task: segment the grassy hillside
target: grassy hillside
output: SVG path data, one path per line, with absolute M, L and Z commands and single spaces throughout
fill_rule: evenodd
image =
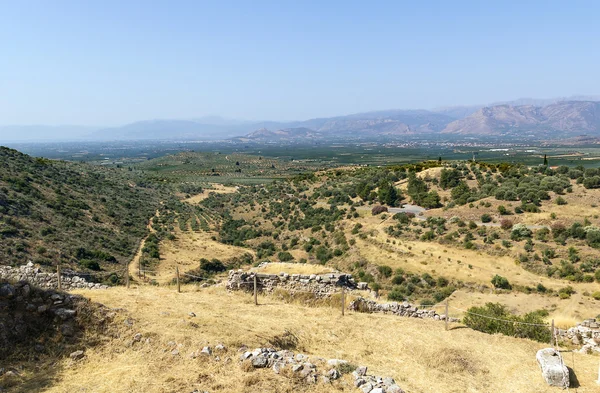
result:
M 53 266 L 60 260 L 63 267 L 86 272 L 101 270 L 112 271 L 121 270 L 123 264 L 129 261 L 135 253 L 142 238 L 146 235 L 148 221 L 154 214 L 159 205 L 159 191 L 145 187 L 134 174 L 126 170 L 102 168 L 88 165 L 34 158 L 1 146 L 0 151 L 0 257 L 0 263 L 16 265 L 23 264 L 30 260 L 43 266 Z
M 239 360 L 241 346 L 246 345 L 250 350 L 263 346 L 271 346 L 275 337 L 289 330 L 299 338 L 294 352 L 316 357 L 344 359 L 355 365 L 366 365 L 372 374 L 393 377 L 406 392 L 417 393 L 500 392 L 541 393 L 558 391 L 545 383 L 535 359 L 535 352 L 548 344 L 498 335 L 490 335 L 452 325 L 451 331 L 445 331 L 443 322 L 376 314 L 347 313 L 343 318 L 337 308 L 303 306 L 285 302 L 273 296 L 259 299 L 260 306 L 255 306 L 251 296 L 243 293 L 228 293 L 222 288 L 208 288 L 199 290 L 187 285 L 179 295 L 174 288 L 143 286 L 127 290 L 123 288 L 83 293 L 93 300 L 112 308 L 126 309 L 131 326 L 120 322 L 121 335 L 107 344 L 86 350 L 86 358 L 82 361 L 60 360 L 51 367 L 40 367 L 39 363 L 25 365 L 22 378 L 28 389 L 14 391 L 75 392 L 92 388 L 93 392 L 190 392 L 196 390 L 214 392 L 359 392 L 349 374 L 331 384 L 308 384 L 304 380 L 276 374 L 270 368 L 257 370 L 246 368 Z M 598 357 L 575 353 L 564 357 L 566 364 L 574 370 L 581 386 L 576 390 L 581 393 L 596 392 L 598 388 L 594 381 L 597 377 Z M 227 346 L 225 351 L 215 351 L 212 356 L 190 357 L 190 353 L 199 351 L 205 346 L 215 347 L 219 342 Z M 140 333 L 142 339 L 134 343 L 134 335 Z

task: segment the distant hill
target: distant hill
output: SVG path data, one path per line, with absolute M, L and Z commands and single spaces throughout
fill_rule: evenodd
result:
M 297 121 L 249 121 L 228 119 L 217 116 L 207 116 L 194 119 L 161 119 L 135 122 L 122 126 L 98 129 L 76 126 L 50 127 L 42 126 L 20 126 L 0 127 L 0 141 L 40 141 L 61 139 L 109 141 L 132 140 L 248 140 L 254 141 L 270 140 L 341 139 L 350 137 L 361 139 L 386 138 L 399 138 L 411 136 L 428 136 L 441 134 L 447 137 L 465 135 L 473 136 L 504 135 L 523 136 L 522 131 L 535 134 L 544 131 L 552 131 L 550 136 L 562 133 L 598 133 L 594 118 L 594 102 L 600 102 L 600 96 L 573 96 L 566 98 L 540 99 L 525 98 L 486 105 L 458 106 L 424 110 L 384 110 Z
M 122 271 L 124 266 L 135 254 L 140 240 L 146 235 L 148 221 L 154 214 L 159 205 L 159 194 L 157 190 L 144 188 L 128 170 L 102 168 L 80 163 L 62 162 L 30 157 L 15 150 L 0 147 L 0 251 L 0 264 L 21 265 L 30 260 L 43 266 L 54 266 L 60 260 L 63 267 L 85 272 L 100 269 L 107 271 Z
M 322 134 L 308 128 L 302 127 L 297 128 L 290 128 L 273 131 L 269 131 L 268 129 L 264 128 L 259 129 L 247 135 L 245 138 L 253 140 L 271 140 L 294 139 L 302 138 L 303 139 L 318 138 L 322 137 Z
M 441 133 L 445 134 L 468 135 L 480 136 L 485 135 L 518 135 L 522 136 L 526 133 L 531 135 L 551 137 L 562 135 L 576 136 L 582 134 L 587 134 L 596 136 L 600 135 L 600 102 L 594 101 L 570 101 L 554 103 L 543 107 L 530 105 L 518 106 L 501 105 L 483 108 L 465 118 L 449 123 Z
M 225 139 L 234 136 L 241 135 L 247 128 L 239 125 L 217 124 L 209 124 L 198 121 L 190 120 L 150 120 L 132 123 L 119 127 L 107 128 L 96 131 L 89 137 L 99 140 L 155 140 L 178 139 L 199 139 L 212 140 Z

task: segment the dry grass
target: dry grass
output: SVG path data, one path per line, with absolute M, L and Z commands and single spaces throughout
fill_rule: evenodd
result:
M 492 336 L 466 329 L 456 328 L 446 333 L 443 323 L 390 316 L 348 313 L 343 317 L 331 308 L 305 307 L 295 304 L 285 304 L 273 297 L 259 297 L 261 306 L 254 306 L 250 296 L 242 293 L 228 293 L 220 288 L 210 288 L 199 291 L 187 286 L 180 295 L 170 288 L 145 286 L 128 290 L 123 288 L 82 293 L 111 307 L 124 307 L 135 321 L 132 328 L 123 327 L 122 338 L 107 345 L 89 349 L 85 360 L 74 364 L 69 360 L 63 360 L 55 367 L 63 367 L 46 392 L 188 392 L 197 389 L 215 392 L 313 392 L 356 391 L 348 375 L 336 386 L 308 386 L 265 369 L 256 371 L 239 365 L 237 348 L 244 343 L 251 348 L 267 344 L 268 340 L 290 331 L 297 339 L 297 343 L 308 355 L 345 359 L 355 364 L 368 365 L 371 373 L 394 377 L 407 392 L 554 392 L 555 388 L 546 387 L 535 360 L 535 352 L 545 345 L 529 341 L 501 336 Z M 588 355 L 574 354 L 575 368 L 581 386 L 578 393 L 597 392 L 596 378 L 598 358 Z M 231 348 L 227 353 L 219 354 L 221 361 L 206 358 L 190 359 L 188 353 L 220 342 Z M 131 337 L 139 331 L 144 337 L 141 343 L 131 344 Z M 570 355 L 565 357 L 568 365 L 573 366 Z M 190 318 L 188 312 L 195 312 L 198 317 Z M 43 378 L 43 371 L 32 377 Z M 170 353 L 178 347 L 180 355 Z
M 176 228 L 174 232 L 176 236 L 175 240 L 163 240 L 160 245 L 161 262 L 156 269 L 157 273 L 149 277 L 156 280 L 159 284 L 170 283 L 175 276 L 175 271 L 177 265 L 181 273 L 197 268 L 201 258 L 226 260 L 233 257 L 242 255 L 245 253 L 255 254 L 252 250 L 228 245 L 215 241 L 211 239 L 212 233 L 203 231 L 195 232 L 190 231 L 183 232 Z
M 523 314 L 537 310 L 544 309 L 549 311 L 549 315 L 546 319 L 549 323 L 553 318 L 557 327 L 564 328 L 572 327 L 584 319 L 591 318 L 595 318 L 600 312 L 600 302 L 584 296 L 580 293 L 573 294 L 570 299 L 561 299 L 537 294 L 511 293 L 504 293 L 500 294 L 491 292 L 483 293 L 458 290 L 451 295 L 450 301 L 453 306 L 458 308 L 465 309 L 474 306 L 481 306 L 489 302 L 496 303 L 500 303 L 507 306 L 512 313 Z M 459 312 L 456 316 L 462 316 Z
M 515 258 L 508 256 L 493 256 L 483 252 L 475 250 L 460 249 L 449 245 L 442 245 L 436 242 L 425 242 L 417 240 L 396 240 L 396 245 L 386 242 L 389 238 L 378 225 L 370 220 L 363 220 L 364 231 L 374 230 L 375 236 L 364 239 L 357 239 L 360 255 L 371 263 L 378 265 L 388 265 L 394 268 L 402 268 L 410 272 L 431 274 L 478 284 L 484 284 L 490 286 L 490 280 L 496 274 L 507 277 L 512 284 L 534 287 L 539 283 L 556 290 L 571 285 L 578 291 L 582 292 L 586 291 L 593 292 L 598 290 L 598 283 L 577 283 L 545 277 L 526 270 L 515 263 Z
M 268 274 L 277 274 L 281 273 L 310 275 L 311 274 L 324 274 L 334 272 L 334 270 L 330 267 L 316 264 L 312 264 L 288 263 L 281 262 L 277 263 L 270 263 L 267 265 L 259 268 L 253 269 L 258 272 Z
M 233 193 L 238 191 L 236 187 L 226 186 L 220 184 L 214 183 L 210 183 L 211 189 L 206 189 L 201 193 L 184 200 L 186 202 L 192 204 L 198 204 L 203 200 L 209 197 L 211 193 L 219 193 L 217 194 L 226 193 Z

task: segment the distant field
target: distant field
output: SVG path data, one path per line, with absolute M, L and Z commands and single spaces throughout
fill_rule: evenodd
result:
M 149 160 L 183 152 L 198 152 L 228 154 L 244 154 L 266 157 L 285 161 L 302 160 L 333 166 L 353 164 L 368 165 L 384 165 L 410 163 L 441 158 L 445 160 L 463 160 L 472 159 L 474 153 L 477 160 L 491 162 L 509 162 L 536 165 L 542 163 L 544 153 L 548 156 L 550 165 L 558 165 L 594 167 L 600 158 L 600 147 L 596 145 L 566 146 L 551 146 L 539 144 L 509 143 L 502 141 L 471 142 L 425 141 L 413 140 L 407 141 L 349 142 L 345 143 L 321 142 L 310 144 L 248 144 L 221 142 L 170 142 L 162 141 L 114 142 L 11 144 L 12 147 L 31 155 L 57 159 L 89 162 L 100 165 L 117 166 L 127 166 L 143 163 Z

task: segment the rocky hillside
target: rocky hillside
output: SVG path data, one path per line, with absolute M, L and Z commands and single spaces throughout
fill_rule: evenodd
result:
M 573 137 L 581 135 L 600 136 L 600 101 L 566 101 L 552 103 L 544 106 L 503 104 L 476 109 L 472 107 L 453 108 L 437 113 L 423 110 L 407 111 L 379 111 L 332 118 L 318 119 L 295 123 L 292 128 L 282 128 L 275 131 L 263 128 L 253 132 L 240 139 L 254 141 L 268 141 L 352 138 L 368 139 L 377 138 L 388 138 L 412 136 L 429 136 L 441 134 L 448 136 L 504 136 L 557 138 Z
M 30 260 L 49 268 L 61 260 L 62 267 L 84 272 L 94 270 L 116 271 L 135 254 L 140 240 L 146 235 L 148 219 L 154 215 L 159 204 L 157 190 L 145 188 L 133 172 L 123 169 L 108 169 L 81 164 L 53 161 L 28 156 L 11 149 L 0 147 L 0 164 L 2 168 L 0 175 L 0 265 L 20 265 Z
M 0 337 L 0 360 L 23 360 L 46 354 L 58 355 L 69 351 L 84 338 L 84 330 L 100 332 L 105 329 L 107 323 L 114 317 L 115 313 L 109 313 L 107 309 L 92 303 L 84 297 L 53 290 L 43 290 L 32 285 L 25 281 L 13 283 L 0 279 Z
M 447 134 L 474 135 L 523 135 L 527 133 L 538 136 L 550 136 L 567 135 L 574 136 L 582 134 L 600 135 L 600 102 L 588 101 L 569 101 L 551 104 L 543 107 L 531 106 L 517 106 L 501 105 L 483 108 L 468 117 L 449 123 L 442 133 Z

